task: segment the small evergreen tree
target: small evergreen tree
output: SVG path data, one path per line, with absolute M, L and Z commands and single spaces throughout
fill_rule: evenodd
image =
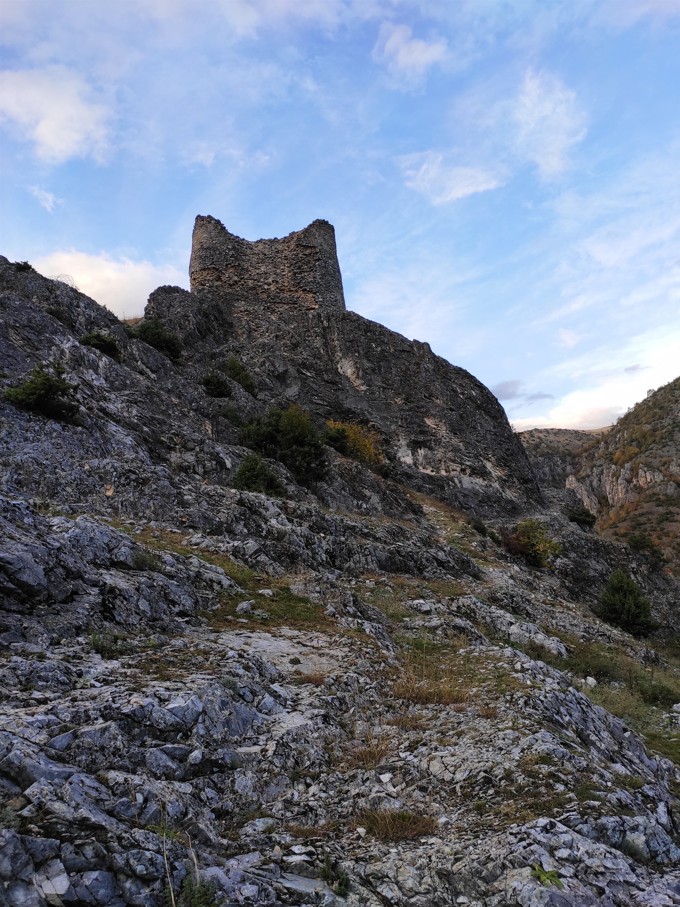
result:
M 114 337 L 107 333 L 99 331 L 94 331 L 83 336 L 80 342 L 83 344 L 98 350 L 116 361 L 120 361 L 120 349 Z
M 36 366 L 22 383 L 5 391 L 5 399 L 14 406 L 38 413 L 60 421 L 73 421 L 78 411 L 78 405 L 74 396 L 74 387 L 64 377 L 64 367 L 58 363 L 48 367 L 43 362 Z
M 618 569 L 611 574 L 600 596 L 598 614 L 602 619 L 609 623 L 620 627 L 635 635 L 646 635 L 652 628 L 650 605 L 637 584 L 624 570 Z
M 252 377 L 248 371 L 235 356 L 231 356 L 222 368 L 224 372 L 227 376 L 241 385 L 252 396 L 256 396 L 256 386 Z
M 243 460 L 234 477 L 233 487 L 240 490 L 263 493 L 275 497 L 286 497 L 285 486 L 257 454 L 250 454 Z
M 309 484 L 324 478 L 327 468 L 327 460 L 321 433 L 316 429 L 308 412 L 297 405 L 293 405 L 285 410 L 275 408 L 250 423 L 243 429 L 241 437 L 242 443 L 266 456 L 284 463 L 301 484 Z
M 214 398 L 229 398 L 232 394 L 231 387 L 227 379 L 219 372 L 213 370 L 204 376 L 201 381 L 207 395 Z
M 178 361 L 181 355 L 182 345 L 177 335 L 165 328 L 158 318 L 146 318 L 133 328 L 132 335 L 150 345 L 165 355 L 174 362 Z

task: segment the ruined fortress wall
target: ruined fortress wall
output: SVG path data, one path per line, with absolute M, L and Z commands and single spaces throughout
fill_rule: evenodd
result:
M 333 227 L 328 221 L 317 220 L 302 230 L 294 232 L 283 238 L 251 242 L 231 234 L 218 219 L 208 216 L 197 216 L 194 228 L 190 266 L 190 282 L 192 293 L 204 290 L 219 290 L 246 302 L 266 303 L 278 306 L 294 306 L 309 309 L 346 309 Z

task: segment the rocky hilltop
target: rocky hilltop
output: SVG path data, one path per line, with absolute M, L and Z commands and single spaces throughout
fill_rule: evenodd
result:
M 332 226 L 321 220 L 281 240 L 246 241 L 231 234 L 212 217 L 198 217 L 194 229 L 190 270 L 191 292 L 165 287 L 151 295 L 146 315 L 158 317 L 181 337 L 188 364 L 203 368 L 207 357 L 221 358 L 237 352 L 257 382 L 259 400 L 266 403 L 299 403 L 321 417 L 359 422 L 379 433 L 394 478 L 425 492 L 433 492 L 453 503 L 481 512 L 518 512 L 542 499 L 525 454 L 496 398 L 474 377 L 433 354 L 428 345 L 407 339 L 346 309 Z
M 670 905 L 680 902 L 680 661 L 674 641 L 679 585 L 647 557 L 572 520 L 561 496 L 542 491 L 494 396 L 471 376 L 414 343 L 345 310 L 332 227 L 321 221 L 282 240 L 245 243 L 211 218 L 198 218 L 191 262 L 192 290 L 163 287 L 151 294 L 142 323 L 128 326 L 72 287 L 40 276 L 26 263 L 0 259 L 0 899 L 2 905 L 313 905 L 367 907 Z M 650 604 L 654 625 L 643 640 L 598 617 L 600 594 L 621 569 Z

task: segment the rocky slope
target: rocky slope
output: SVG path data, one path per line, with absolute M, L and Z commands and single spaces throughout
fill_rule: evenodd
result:
M 146 309 L 183 335 L 183 357 L 175 364 L 73 288 L 43 278 L 24 265 L 0 261 L 0 355 L 3 391 L 19 386 L 36 363 L 61 363 L 78 413 L 62 421 L 0 401 L 0 904 L 361 905 L 666 905 L 680 902 L 678 718 L 680 663 L 667 635 L 677 618 L 678 586 L 645 559 L 570 522 L 559 509 L 543 506 L 530 466 L 515 444 L 500 408 L 475 380 L 424 350 L 344 310 L 326 224 L 260 250 L 236 243 L 237 259 L 225 268 L 222 229 L 216 252 L 192 256 L 195 292 L 161 288 Z M 390 461 L 373 467 L 328 450 L 329 471 L 322 481 L 300 485 L 282 463 L 268 461 L 288 495 L 279 499 L 233 488 L 234 471 L 246 456 L 237 425 L 285 399 L 298 400 L 320 417 L 342 414 L 379 430 Z M 643 643 L 600 621 L 592 611 L 607 577 L 620 566 L 630 570 L 652 601 L 658 636 Z M 501 537 L 529 515 L 558 546 L 548 564 L 533 568 L 505 549 Z M 207 396 L 199 380 L 219 358 L 234 353 L 256 379 L 255 395 L 230 378 L 229 402 Z M 97 331 L 116 340 L 115 357 L 88 345 Z M 363 391 L 338 366 L 351 352 L 361 377 Z M 477 408 L 486 436 L 470 425 Z

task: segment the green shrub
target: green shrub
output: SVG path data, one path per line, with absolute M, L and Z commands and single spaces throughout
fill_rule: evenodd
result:
M 592 528 L 596 522 L 596 516 L 583 505 L 581 506 L 575 506 L 570 508 L 567 513 L 568 518 L 571 522 L 575 523 L 584 529 Z
M 19 262 L 15 262 L 14 265 L 16 271 L 19 272 L 33 271 L 34 270 L 31 264 L 27 261 L 21 261 Z
M 94 331 L 83 336 L 80 341 L 83 344 L 98 350 L 116 361 L 120 361 L 121 352 L 117 342 L 110 334 L 98 331 Z
M 136 571 L 159 571 L 161 568 L 161 563 L 157 554 L 143 549 L 141 549 L 134 552 L 132 559 L 132 569 Z
M 203 386 L 207 395 L 214 398 L 227 398 L 231 396 L 232 392 L 231 387 L 227 379 L 219 372 L 213 370 L 206 374 L 200 381 Z
M 626 540 L 632 550 L 647 557 L 654 567 L 659 567 L 664 563 L 665 559 L 663 552 L 651 537 L 645 533 L 641 532 L 636 532 L 628 536 Z
M 486 536 L 488 532 L 487 526 L 481 518 L 472 514 L 467 521 L 471 528 L 481 536 Z
M 65 421 L 72 421 L 78 412 L 78 405 L 74 398 L 74 386 L 64 379 L 64 367 L 57 363 L 49 367 L 42 363 L 33 369 L 26 379 L 18 386 L 7 389 L 4 395 L 6 400 L 13 405 L 29 411 L 37 412 L 50 418 Z
M 375 432 L 354 423 L 328 420 L 325 436 L 326 443 L 344 455 L 367 464 L 380 464 L 383 459 L 379 435 Z
M 599 603 L 596 613 L 604 620 L 609 623 L 620 627 L 636 635 L 645 635 L 651 631 L 652 627 L 650 605 L 637 584 L 624 570 L 618 569 L 611 574 L 600 596 Z
M 278 460 L 284 464 L 301 484 L 308 484 L 323 479 L 327 470 L 327 463 L 322 434 L 315 428 L 309 413 L 297 405 L 293 405 L 285 410 L 276 408 L 249 423 L 242 431 L 241 439 L 243 444 L 270 458 Z
M 193 876 L 188 874 L 182 883 L 178 897 L 173 903 L 176 903 L 176 907 L 214 907 L 217 903 L 217 894 L 215 884 L 211 881 L 208 882 L 201 880 L 196 871 Z
M 327 855 L 324 860 L 324 864 L 321 871 L 321 879 L 326 882 L 336 895 L 344 899 L 349 892 L 350 883 L 348 874 L 342 868 L 338 868 L 329 855 Z
M 165 355 L 174 362 L 178 361 L 181 355 L 181 342 L 176 334 L 166 329 L 158 318 L 146 318 L 132 329 L 132 335 L 153 347 Z
M 63 307 L 58 305 L 53 305 L 45 307 L 45 312 L 68 328 L 73 329 L 73 320 L 70 312 Z
M 559 543 L 549 538 L 544 528 L 540 522 L 534 519 L 527 519 L 520 522 L 513 533 L 503 537 L 503 545 L 509 553 L 520 555 L 532 566 L 541 567 L 547 566 L 550 560 L 561 553 L 561 547 Z
M 224 372 L 227 376 L 241 385 L 247 392 L 253 396 L 256 394 L 256 385 L 251 375 L 238 359 L 233 355 L 222 368 Z
M 233 479 L 233 485 L 236 489 L 262 493 L 277 497 L 286 497 L 285 486 L 256 453 L 246 457 L 239 467 Z
M 324 435 L 325 443 L 344 456 L 349 456 L 349 444 L 347 432 L 341 423 L 333 423 L 329 420 Z
M 216 414 L 230 422 L 231 424 L 240 429 L 245 425 L 245 421 L 242 415 L 236 407 L 228 405 L 223 405 Z
M 538 881 L 542 885 L 546 887 L 555 887 L 559 889 L 565 888 L 556 870 L 546 870 L 538 863 L 534 863 L 532 869 L 532 877 Z
M 92 650 L 108 660 L 116 659 L 120 656 L 130 654 L 132 647 L 129 637 L 125 634 L 115 631 L 95 631 L 90 636 L 90 645 Z

